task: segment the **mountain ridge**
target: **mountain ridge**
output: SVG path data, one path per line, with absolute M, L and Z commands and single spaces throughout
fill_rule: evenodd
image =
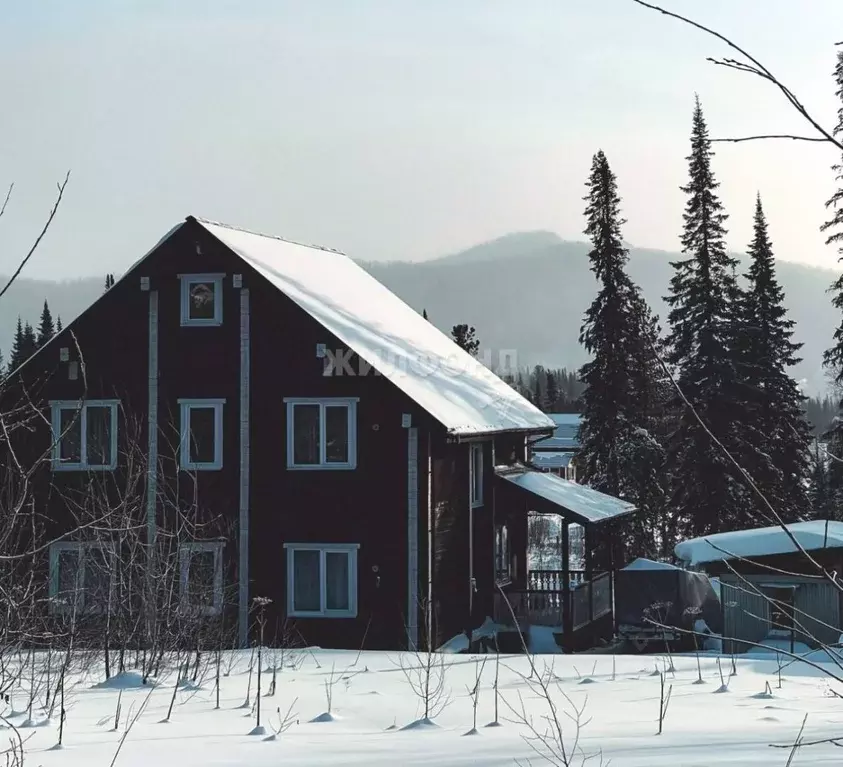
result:
M 458 252 L 421 262 L 357 262 L 419 312 L 426 310 L 431 321 L 447 334 L 454 324 L 467 323 L 476 327 L 482 350 L 490 351 L 493 364 L 497 353 L 509 352 L 520 365 L 577 368 L 588 359 L 577 341 L 583 314 L 598 289 L 586 257 L 590 246 L 583 241 L 565 240 L 553 232 L 539 230 L 530 232 L 514 232 Z M 796 325 L 796 340 L 804 343 L 803 360 L 792 372 L 798 380 L 804 380 L 806 393 L 822 393 L 828 388 L 821 362 L 823 351 L 829 347 L 840 319 L 826 291 L 838 274 L 833 269 L 781 260 L 776 262 L 778 276 L 785 293 L 785 302 Z M 104 276 L 57 281 L 19 277 L 0 302 L 0 348 L 7 357 L 18 317 L 36 325 L 46 297 L 54 317 L 60 315 L 65 326 L 93 302 L 104 289 Z M 664 300 L 672 271 L 670 262 L 681 257 L 678 252 L 630 246 L 629 272 L 664 323 L 666 315 Z M 741 273 L 745 270 L 746 256 L 735 254 L 741 261 Z

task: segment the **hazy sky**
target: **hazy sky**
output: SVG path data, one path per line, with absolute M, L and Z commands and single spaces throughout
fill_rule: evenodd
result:
M 581 239 L 584 184 L 593 153 L 603 147 L 618 176 L 627 219 L 625 239 L 638 246 L 678 248 L 693 94 L 699 92 L 713 135 L 807 131 L 774 89 L 758 79 L 712 66 L 704 56 L 730 53 L 704 34 L 623 0 L 141 0 L 41 0 L 29 3 L 0 0 L 1 184 L 16 182 L 15 194 L 0 227 L 0 271 L 5 271 L 35 234 L 51 204 L 55 182 L 73 170 L 64 205 L 29 275 L 62 277 L 122 270 L 186 215 L 193 214 L 337 248 L 359 258 L 416 260 L 449 253 L 514 230 L 550 229 L 569 239 Z M 836 258 L 818 231 L 834 181 L 829 166 L 839 159 L 830 146 L 782 143 L 720 145 L 714 162 L 730 219 L 730 247 L 745 248 L 756 189 L 763 193 L 779 257 L 833 267 Z M 835 122 L 834 42 L 843 38 L 842 0 L 663 0 L 669 8 L 693 15 L 732 36 L 773 69 L 830 128 Z

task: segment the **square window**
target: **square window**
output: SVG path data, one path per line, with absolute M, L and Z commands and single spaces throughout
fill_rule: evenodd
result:
M 63 401 L 51 403 L 53 440 L 52 455 L 52 470 L 113 470 L 117 463 L 117 435 L 118 401 Z
M 223 543 L 219 541 L 183 543 L 180 548 L 180 597 L 182 610 L 199 615 L 217 615 L 221 611 L 223 598 L 222 579 L 222 551 Z
M 180 468 L 188 470 L 217 470 L 222 468 L 222 413 L 225 399 L 196 399 L 194 400 L 179 400 L 181 411 L 181 435 Z
M 50 604 L 53 612 L 78 614 L 111 612 L 114 602 L 113 551 L 108 544 L 96 542 L 78 542 L 63 541 L 51 544 L 49 553 L 50 565 Z
M 194 275 L 181 275 L 181 326 L 218 326 L 222 324 L 223 274 L 196 274 Z
M 484 456 L 483 443 L 471 443 L 470 448 L 470 468 L 471 506 L 475 507 L 483 505 L 483 460 Z
M 352 469 L 356 467 L 356 399 L 321 399 L 287 399 L 287 467 L 297 469 L 315 468 L 320 469 Z
M 357 617 L 357 544 L 284 544 L 287 551 L 288 611 L 289 616 L 312 617 Z

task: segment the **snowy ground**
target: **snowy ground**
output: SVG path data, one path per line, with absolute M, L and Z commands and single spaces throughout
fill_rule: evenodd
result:
M 68 710 L 62 750 L 55 750 L 58 723 L 25 728 L 26 714 L 4 715 L 26 737 L 26 765 L 53 767 L 109 767 L 129 721 L 147 704 L 126 737 L 116 764 L 127 767 L 187 767 L 191 765 L 357 765 L 393 767 L 397 765 L 478 765 L 547 764 L 533 753 L 524 736 L 531 734 L 502 701 L 500 728 L 483 727 L 493 719 L 495 657 L 488 655 L 480 684 L 478 734 L 465 736 L 472 724 L 472 705 L 466 688 L 474 687 L 478 665 L 470 655 L 443 655 L 452 703 L 435 718 L 437 726 L 402 728 L 420 718 L 419 703 L 399 665 L 399 654 L 316 651 L 303 653 L 278 673 L 276 694 L 261 699 L 268 736 L 278 707 L 284 712 L 294 703 L 295 723 L 274 741 L 250 733 L 255 726 L 254 710 L 245 705 L 250 654 L 231 656 L 231 674 L 222 679 L 220 709 L 215 711 L 214 668 L 209 666 L 197 685 L 187 684 L 178 692 L 170 723 L 163 723 L 173 692 L 173 678 L 162 680 L 154 689 L 140 688 L 134 671 L 102 686 L 101 668 L 77 678 L 67 691 Z M 807 713 L 806 741 L 843 735 L 843 700 L 832 693 L 843 688 L 803 662 L 791 663 L 784 671 L 779 690 L 775 655 L 744 658 L 737 662 L 737 675 L 729 678 L 731 659 L 721 661 L 729 691 L 716 693 L 722 682 L 715 657 L 702 658 L 703 684 L 696 684 L 697 664 L 695 657 L 674 657 L 675 673 L 667 672 L 665 686 L 673 686 L 662 735 L 656 735 L 661 683 L 653 668 L 670 663 L 659 656 L 618 656 L 613 680 L 611 655 L 535 657 L 538 668 L 548 668 L 554 702 L 562 712 L 569 709 L 560 689 L 577 705 L 583 705 L 589 722 L 582 729 L 580 745 L 586 756 L 602 751 L 603 762 L 624 767 L 684 767 L 720 765 L 786 765 L 790 752 L 769 745 L 793 743 Z M 499 687 L 502 698 L 517 708 L 521 699 L 541 729 L 549 708 L 528 681 L 529 663 L 525 656 L 501 658 Z M 843 751 L 831 745 L 803 746 L 792 765 L 840 765 Z M 325 683 L 334 667 L 333 720 L 316 722 L 326 711 Z M 11 706 L 26 707 L 27 683 L 14 690 Z M 120 727 L 114 731 L 115 708 L 122 688 Z M 562 717 L 566 738 L 574 737 L 570 721 Z M 35 710 L 33 720 L 43 720 L 45 713 Z M 264 694 L 272 674 L 263 676 Z M 11 730 L 0 732 L 0 746 Z M 403 655 L 405 666 L 417 660 Z M 267 667 L 274 661 L 271 652 L 265 659 Z M 253 677 L 251 703 L 256 699 Z M 768 681 L 773 694 L 764 694 Z

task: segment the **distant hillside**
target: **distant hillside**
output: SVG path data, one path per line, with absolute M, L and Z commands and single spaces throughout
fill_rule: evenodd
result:
M 445 331 L 462 321 L 475 325 L 483 348 L 517 350 L 518 364 L 576 367 L 587 359 L 577 340 L 582 317 L 596 290 L 595 280 L 588 267 L 586 243 L 554 240 L 544 232 L 513 234 L 455 255 L 420 263 L 366 263 L 370 272 L 419 311 L 426 309 L 432 322 Z M 822 351 L 829 346 L 840 315 L 832 308 L 826 290 L 836 275 L 832 270 L 779 261 L 778 271 L 792 318 L 796 321 L 797 340 L 804 342 L 802 363 L 794 370 L 795 377 L 804 380 L 808 393 L 824 391 L 827 385 L 821 364 Z M 665 296 L 672 271 L 670 264 L 680 254 L 632 247 L 630 255 L 630 272 L 663 320 L 666 315 Z
M 456 254 L 421 263 L 396 262 L 363 264 L 370 272 L 420 312 L 425 308 L 432 322 L 448 333 L 454 324 L 465 322 L 476 326 L 483 348 L 516 350 L 518 364 L 577 367 L 586 360 L 577 338 L 582 317 L 597 288 L 588 266 L 586 243 L 565 241 L 550 232 L 513 233 Z M 836 275 L 833 271 L 780 261 L 777 266 L 792 318 L 797 322 L 797 339 L 805 343 L 802 363 L 793 371 L 797 378 L 805 379 L 807 391 L 814 394 L 827 388 L 821 365 L 822 351 L 829 346 L 839 318 L 825 291 Z M 18 314 L 36 324 L 45 297 L 66 323 L 90 304 L 102 291 L 103 277 L 64 282 L 20 279 L 0 301 L 0 348 L 7 356 Z M 662 318 L 666 311 L 663 299 L 671 274 L 670 261 L 679 257 L 677 253 L 631 248 L 630 272 Z

